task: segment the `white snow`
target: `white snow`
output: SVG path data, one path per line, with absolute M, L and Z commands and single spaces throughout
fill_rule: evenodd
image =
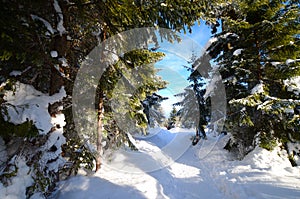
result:
M 45 134 L 49 132 L 53 125 L 51 123 L 51 117 L 48 112 L 48 105 L 60 100 L 67 95 L 63 87 L 61 88 L 60 92 L 51 96 L 38 91 L 32 86 L 17 82 L 16 84 L 16 88 L 15 92 L 9 91 L 5 94 L 4 98 L 7 102 L 3 105 L 6 105 L 8 113 L 8 116 L 5 115 L 7 120 L 15 124 L 20 124 L 28 120 L 32 120 L 36 126 L 39 130 L 40 134 Z
M 19 124 L 31 119 L 38 129 L 40 134 L 45 134 L 49 133 L 49 136 L 45 144 L 38 149 L 38 151 L 31 151 L 34 153 L 40 153 L 41 157 L 38 165 L 40 170 L 47 172 L 53 171 L 57 172 L 59 168 L 65 164 L 65 160 L 61 156 L 62 151 L 61 147 L 66 141 L 63 135 L 63 128 L 66 124 L 64 114 L 60 113 L 51 116 L 48 112 L 48 105 L 61 100 L 66 94 L 64 88 L 62 87 L 59 93 L 51 96 L 42 93 L 38 91 L 32 86 L 17 82 L 15 86 L 15 91 L 6 91 L 4 98 L 7 101 L 1 105 L 6 106 L 8 115 L 3 112 L 2 113 L 6 119 L 15 124 Z M 20 153 L 9 160 L 12 165 L 16 165 L 16 176 L 11 178 L 8 180 L 9 184 L 4 186 L 1 182 L 0 185 L 0 198 L 15 199 L 26 198 L 26 188 L 33 184 L 33 178 L 31 177 L 33 168 L 29 168 L 26 164 L 29 160 L 23 159 Z M 7 161 L 7 155 L 6 148 L 1 137 L 0 142 L 0 155 L 1 153 L 0 164 L 2 170 L 3 168 L 3 163 Z M 31 199 L 39 199 L 44 198 L 40 193 L 35 193 Z M 63 109 L 63 107 L 58 107 L 58 111 Z M 1 170 L 1 174 L 5 171 Z
M 26 165 L 26 161 L 24 159 L 20 158 L 16 158 L 16 165 L 18 168 L 17 172 L 15 177 L 12 177 L 9 186 L 4 187 L 4 186 L 0 181 L 0 198 L 3 199 L 20 199 L 25 197 L 26 193 L 26 189 L 27 187 L 32 185 L 33 181 L 33 180 L 30 174 L 30 168 Z
M 233 54 L 235 56 L 237 56 L 241 54 L 243 50 L 244 49 L 238 49 L 234 51 Z
M 253 199 L 270 198 L 299 198 L 300 192 L 300 167 L 292 167 L 287 158 L 287 154 L 281 151 L 279 147 L 271 152 L 258 147 L 241 161 L 232 160 L 231 155 L 223 149 L 230 135 L 215 137 L 209 134 L 207 140 L 202 140 L 195 146 L 191 146 L 191 142 L 190 138 L 195 133 L 191 130 L 175 128 L 170 131 L 162 129 L 158 132 L 158 129 L 148 137 L 139 137 L 135 139 L 142 151 L 138 152 L 133 152 L 121 150 L 116 151 L 114 156 L 110 160 L 106 160 L 99 172 L 89 176 L 81 176 L 73 177 L 67 181 L 61 183 L 60 188 L 55 197 L 62 199 L 66 198 L 128 198 L 139 199 L 143 198 L 152 199 L 180 199 L 184 198 L 189 199 L 207 198 L 216 199 L 249 198 Z M 182 156 L 173 159 L 171 164 L 160 164 L 151 153 L 156 153 L 159 149 L 164 152 L 164 155 L 170 157 L 164 148 L 169 145 L 174 145 L 173 149 L 184 150 Z M 150 172 L 145 171 L 145 162 L 152 165 L 156 169 Z M 144 154 L 136 159 L 133 158 L 134 154 Z M 179 140 L 183 142 L 176 140 L 176 135 L 182 135 Z
M 278 65 L 283 64 L 280 62 L 271 62 L 272 65 L 276 67 Z
M 51 125 L 57 127 L 55 131 L 51 133 L 47 141 L 44 146 L 40 147 L 42 151 L 46 151 L 53 146 L 54 146 L 58 149 L 57 150 L 53 152 L 50 151 L 42 155 L 40 160 L 40 164 L 45 167 L 47 166 L 48 170 L 57 172 L 59 168 L 65 164 L 66 160 L 61 157 L 60 155 L 62 152 L 61 146 L 67 141 L 63 135 L 63 126 L 65 126 L 65 118 L 64 114 L 56 114 L 55 117 L 51 117 Z M 50 160 L 55 160 L 57 157 L 57 161 L 52 161 Z
M 52 58 L 54 58 L 58 57 L 58 52 L 56 51 L 51 51 L 50 54 Z
M 54 30 L 50 23 L 44 19 L 36 15 L 31 15 L 31 18 L 34 20 L 40 20 L 42 23 L 43 21 L 43 23 L 47 29 L 49 33 L 54 34 L 55 31 Z
M 264 92 L 264 86 L 263 82 L 261 82 L 255 86 L 251 91 L 251 94 L 262 93 Z
M 297 165 L 300 165 L 300 160 L 299 155 L 295 155 L 292 153 L 296 152 L 296 153 L 298 152 L 299 154 L 300 148 L 300 144 L 299 142 L 297 143 L 288 143 L 288 147 L 290 151 L 290 154 L 288 155 L 293 155 Z
M 12 73 L 11 71 L 9 75 L 11 76 L 15 76 L 15 77 L 20 75 L 23 73 L 21 71 L 13 70 Z
M 61 37 L 62 35 L 62 34 L 66 33 L 66 30 L 63 24 L 63 14 L 61 9 L 59 5 L 57 0 L 54 0 L 54 3 L 53 4 L 56 11 L 59 17 L 59 21 L 57 25 L 57 29 L 60 34 Z
M 208 41 L 205 45 L 204 49 L 206 50 L 212 45 L 210 44 L 214 44 L 213 43 L 218 41 L 218 38 L 217 37 L 213 37 L 208 40 Z M 207 55 L 209 52 L 206 52 Z
M 298 76 L 293 78 L 285 80 L 284 79 L 284 83 L 286 86 L 288 91 L 293 92 L 297 95 L 300 95 L 300 76 Z
M 11 71 L 9 75 L 12 76 L 16 76 L 14 77 L 21 75 L 25 72 L 29 70 L 30 68 L 31 70 L 31 66 L 28 66 L 27 68 L 22 71 L 14 70 L 12 72 Z
M 287 65 L 291 64 L 295 62 L 295 60 L 291 59 L 287 59 L 286 62 Z
M 61 58 L 57 59 L 61 62 L 62 66 L 67 67 L 68 66 L 67 59 L 63 57 Z

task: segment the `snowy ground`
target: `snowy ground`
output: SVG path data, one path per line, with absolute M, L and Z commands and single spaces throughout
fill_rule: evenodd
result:
M 136 199 L 181 199 L 206 198 L 217 199 L 224 198 L 228 199 L 239 198 L 259 199 L 300 198 L 300 167 L 292 167 L 281 151 L 275 150 L 271 152 L 258 148 L 251 153 L 242 161 L 234 161 L 230 156 L 223 148 L 229 136 L 214 137 L 209 135 L 207 140 L 202 140 L 195 146 L 191 146 L 191 137 L 194 132 L 184 129 L 173 129 L 171 132 L 164 129 L 154 129 L 148 137 L 144 137 L 136 138 L 136 144 L 140 150 L 139 152 L 133 152 L 122 150 L 118 151 L 115 155 L 106 158 L 106 162 L 100 171 L 95 174 L 88 176 L 76 176 L 61 184 L 60 189 L 54 197 L 62 199 L 77 198 L 94 199 L 92 198 L 111 199 L 125 198 Z

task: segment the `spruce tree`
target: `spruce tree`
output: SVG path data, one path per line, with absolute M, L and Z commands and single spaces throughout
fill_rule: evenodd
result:
M 182 100 L 179 102 L 172 104 L 175 106 L 179 106 L 180 108 L 178 111 L 179 116 L 179 120 L 181 124 L 184 128 L 193 128 L 197 129 L 198 122 L 199 118 L 199 107 L 197 102 L 197 98 L 192 88 L 188 87 L 184 89 L 184 92 L 176 94 L 175 97 L 182 97 Z
M 170 130 L 171 128 L 175 128 L 177 124 L 178 120 L 178 112 L 175 106 L 174 105 L 170 113 L 167 123 L 167 129 Z
M 164 114 L 161 107 L 161 101 L 169 99 L 166 97 L 164 97 L 155 93 L 151 94 L 153 95 L 149 95 L 141 102 L 142 104 L 144 109 L 143 111 L 145 114 L 147 118 L 148 126 L 153 127 L 155 126 L 155 123 L 160 124 L 162 124 L 165 118 Z
M 227 124 L 226 129 L 231 132 L 239 146 L 239 153 L 241 157 L 250 151 L 256 143 L 254 142 L 257 135 L 260 139 L 260 145 L 270 149 L 268 145 L 275 140 L 284 143 L 295 139 L 299 140 L 299 114 L 296 113 L 296 108 L 299 104 L 299 95 L 296 95 L 288 89 L 287 80 L 292 79 L 300 75 L 300 48 L 299 35 L 300 31 L 299 16 L 299 4 L 293 1 L 264 0 L 262 1 L 238 1 L 234 4 L 227 5 L 220 17 L 222 22 L 222 31 L 214 35 L 217 40 L 208 48 L 208 53 L 218 65 L 226 88 L 227 99 L 228 103 Z

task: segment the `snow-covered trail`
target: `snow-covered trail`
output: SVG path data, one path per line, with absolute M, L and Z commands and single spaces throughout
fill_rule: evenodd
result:
M 170 131 L 163 129 L 156 130 L 154 133 L 147 137 L 140 137 L 135 140 L 136 144 L 140 150 L 139 152 L 133 152 L 122 150 L 118 151 L 110 160 L 105 163 L 100 171 L 91 176 L 80 176 L 74 177 L 62 184 L 56 196 L 61 199 L 68 198 L 99 198 L 104 199 L 109 198 L 113 199 L 123 198 L 140 199 L 144 198 L 151 199 L 190 199 L 205 198 L 218 199 L 249 198 L 253 199 L 266 198 L 300 198 L 300 171 L 299 167 L 291 167 L 288 162 L 282 158 L 276 156 L 276 151 L 272 153 L 261 149 L 256 150 L 242 161 L 230 161 L 230 155 L 223 148 L 228 138 L 227 136 L 214 137 L 209 135 L 207 140 L 202 140 L 195 146 L 191 146 L 191 137 L 194 133 L 192 131 L 181 129 L 174 129 Z

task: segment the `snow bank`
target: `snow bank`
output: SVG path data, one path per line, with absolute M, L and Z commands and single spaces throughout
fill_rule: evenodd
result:
M 257 147 L 245 157 L 243 161 L 244 164 L 247 163 L 252 166 L 251 167 L 252 169 L 256 169 L 267 170 L 276 172 L 280 172 L 280 171 L 285 169 L 286 168 L 291 167 L 291 164 L 287 157 L 287 152 L 283 151 L 278 147 L 271 151 L 258 147 Z

